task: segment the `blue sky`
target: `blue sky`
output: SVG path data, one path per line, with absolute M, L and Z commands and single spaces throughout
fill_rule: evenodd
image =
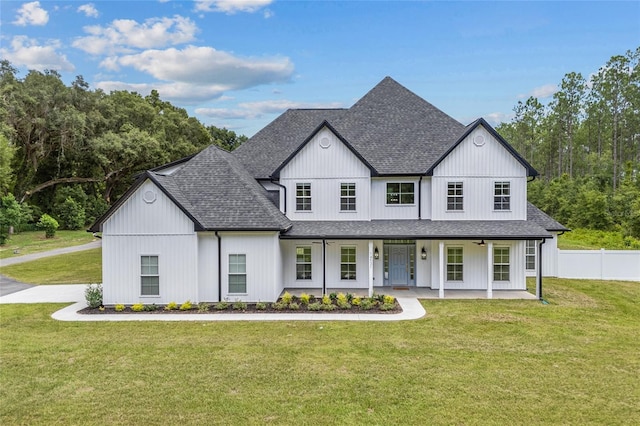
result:
M 81 74 L 93 89 L 136 91 L 144 95 L 156 88 L 162 98 L 186 109 L 204 123 L 223 127 L 251 136 L 288 108 L 325 107 L 349 107 L 387 75 L 465 124 L 481 116 L 493 124 L 509 120 L 516 101 L 534 95 L 547 102 L 566 73 L 574 71 L 589 77 L 612 56 L 640 46 L 640 2 L 528 2 L 312 1 L 235 0 L 203 1 L 11 1 L 0 2 L 0 57 L 10 60 L 23 77 L 29 69 L 56 69 L 68 84 Z

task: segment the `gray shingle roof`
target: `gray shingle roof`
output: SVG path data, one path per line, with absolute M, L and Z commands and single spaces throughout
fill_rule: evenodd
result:
M 322 238 L 333 239 L 411 239 L 415 238 L 432 239 L 496 239 L 501 240 L 550 238 L 550 234 L 536 223 L 532 221 L 442 221 L 420 220 L 409 220 L 337 221 L 294 221 L 292 228 L 280 236 L 284 239 L 318 239 Z
M 528 220 L 536 223 L 540 226 L 549 231 L 569 231 L 569 229 L 562 225 L 532 203 L 528 202 L 527 205 L 527 216 Z

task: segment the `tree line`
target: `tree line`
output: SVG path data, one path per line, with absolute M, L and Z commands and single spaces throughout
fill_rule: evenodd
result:
M 7 226 L 36 222 L 43 213 L 49 213 L 60 222 L 63 228 L 78 229 L 95 219 L 126 191 L 137 173 L 191 155 L 214 143 L 231 151 L 248 138 L 229 130 L 204 125 L 181 108 L 161 99 L 156 90 L 144 97 L 136 92 L 91 90 L 88 83 L 79 75 L 68 87 L 56 71 L 29 71 L 23 78 L 19 78 L 17 71 L 7 60 L 1 60 L 0 65 L 0 192 L 3 201 L 0 207 L 0 234 L 5 233 Z
M 640 47 L 620 55 L 615 55 L 594 74 L 587 77 L 572 71 L 564 76 L 550 102 L 545 106 L 536 97 L 530 97 L 525 101 L 519 101 L 514 108 L 514 117 L 510 122 L 501 124 L 495 128 L 507 140 L 541 173 L 539 179 L 529 184 L 528 199 L 567 226 L 603 230 L 620 230 L 627 236 L 640 237 Z

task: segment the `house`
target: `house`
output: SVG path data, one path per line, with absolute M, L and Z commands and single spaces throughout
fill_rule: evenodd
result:
M 167 303 L 171 301 L 275 301 L 285 289 L 306 289 L 324 293 L 344 289 L 371 293 L 381 286 L 437 288 L 442 298 L 447 290 L 481 289 L 491 298 L 494 290 L 526 290 L 526 275 L 537 275 L 539 296 L 543 274 L 554 274 L 557 234 L 567 229 L 527 202 L 527 183 L 538 174 L 483 118 L 464 126 L 387 76 L 349 109 L 289 109 L 232 153 L 211 146 L 196 155 L 143 173 L 126 193 L 90 229 L 102 233 L 104 303 Z

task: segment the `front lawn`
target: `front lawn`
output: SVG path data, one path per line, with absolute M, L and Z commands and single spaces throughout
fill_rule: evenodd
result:
M 94 236 L 84 230 L 72 231 L 58 230 L 54 238 L 46 239 L 43 231 L 33 231 L 16 234 L 11 235 L 4 246 L 0 246 L 0 259 L 2 259 L 40 252 L 65 247 L 85 244 L 94 240 Z
M 28 262 L 7 266 L 0 268 L 0 273 L 24 283 L 39 284 L 71 284 L 102 283 L 101 253 L 102 249 L 98 248 L 78 252 L 49 257 Z
M 498 300 L 424 300 L 427 316 L 421 320 L 398 322 L 127 322 L 64 323 L 51 320 L 50 314 L 64 305 L 0 305 L 0 424 L 459 424 L 640 424 L 640 339 L 640 283 L 545 279 L 545 296 L 549 306 L 536 301 Z

